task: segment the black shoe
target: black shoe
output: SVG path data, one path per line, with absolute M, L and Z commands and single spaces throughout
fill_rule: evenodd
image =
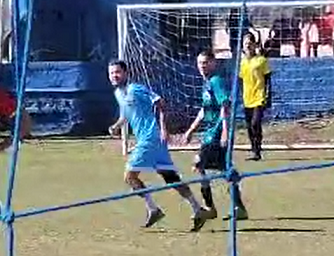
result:
M 203 209 L 207 211 L 207 220 L 212 220 L 217 218 L 218 217 L 218 213 L 215 207 L 203 207 Z M 196 217 L 196 215 L 193 215 L 191 218 L 193 221 Z
M 148 211 L 147 214 L 146 222 L 144 226 L 142 227 L 148 228 L 152 226 L 163 218 L 165 217 L 165 215 L 162 210 L 158 208 L 157 210 L 153 211 Z
M 244 220 L 248 220 L 249 218 L 249 216 L 247 210 L 244 206 L 238 206 L 240 207 L 236 207 L 236 220 L 239 221 Z M 231 219 L 231 215 L 229 214 L 221 219 L 223 219 L 223 221 L 226 221 Z
M 245 159 L 248 161 L 258 161 L 262 159 L 262 157 L 260 153 L 251 153 L 253 154 L 249 157 Z
M 207 220 L 210 219 L 210 212 L 206 210 L 203 208 L 201 208 L 195 215 L 193 218 L 193 228 L 189 231 L 194 232 L 198 232 L 204 225 Z

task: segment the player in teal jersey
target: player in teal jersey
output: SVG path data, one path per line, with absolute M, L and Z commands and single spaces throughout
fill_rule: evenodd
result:
M 185 141 L 190 142 L 192 134 L 199 126 L 202 123 L 204 127 L 204 132 L 200 150 L 195 159 L 194 170 L 204 176 L 207 170 L 214 170 L 225 171 L 225 158 L 227 145 L 228 135 L 230 104 L 230 92 L 223 78 L 216 73 L 216 63 L 215 56 L 211 50 L 201 52 L 198 56 L 197 61 L 198 68 L 204 80 L 202 98 L 202 107 L 193 123 L 185 134 Z M 210 212 L 210 218 L 213 219 L 217 217 L 217 211 L 213 201 L 212 192 L 209 181 L 201 183 L 201 192 L 207 208 Z M 238 189 L 235 197 L 235 201 L 237 206 L 237 217 L 239 220 L 248 218 L 248 214 L 242 201 L 239 189 Z
M 141 172 L 151 172 L 160 174 L 167 183 L 181 182 L 180 176 L 170 156 L 167 145 L 167 132 L 164 121 L 164 112 L 161 97 L 144 85 L 128 81 L 127 65 L 122 61 L 116 61 L 109 64 L 109 74 L 110 80 L 115 88 L 115 96 L 120 108 L 120 118 L 110 129 L 112 132 L 116 130 L 127 121 L 130 125 L 136 138 L 136 145 L 128 160 L 125 175 L 125 181 L 134 190 L 146 188 L 139 176 Z M 185 184 L 176 188 L 177 192 L 191 205 L 194 214 L 192 231 L 199 231 L 209 217 L 209 212 L 200 206 L 189 187 Z M 150 194 L 139 195 L 145 199 L 147 211 L 147 217 L 145 227 L 150 227 L 165 216 L 161 208 L 157 206 Z M 155 106 L 159 114 L 160 125 L 154 112 Z

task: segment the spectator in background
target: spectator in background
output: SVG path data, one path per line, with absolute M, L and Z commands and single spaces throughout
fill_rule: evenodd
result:
M 311 48 L 313 51 L 313 56 L 316 57 L 318 56 L 319 36 L 319 32 L 317 24 L 317 20 L 318 18 L 314 13 L 311 18 L 306 20 L 307 21 L 303 22 L 303 26 L 302 31 L 304 32 L 303 39 L 305 44 L 306 50 L 306 57 L 310 57 L 311 55 Z
M 333 37 L 334 17 L 334 6 L 327 6 L 325 9 L 324 14 L 316 20 L 317 28 L 318 26 L 319 36 L 319 43 L 322 45 L 328 45 L 332 47 L 333 49 Z
M 166 52 L 167 55 L 178 60 L 188 60 L 194 58 L 195 60 L 197 55 L 201 50 L 213 47 L 212 46 L 212 40 L 213 32 L 212 25 L 215 19 L 215 16 L 207 12 L 193 12 L 189 10 L 186 11 L 178 9 L 170 10 L 161 11 L 159 21 L 160 33 L 164 40 L 168 41 L 168 46 Z M 160 3 L 186 3 L 186 0 L 160 0 Z
M 269 32 L 269 37 L 266 41 L 264 46 L 268 51 L 268 57 L 280 57 L 281 45 L 286 44 L 292 43 L 294 47 L 295 51 L 295 56 L 300 57 L 301 55 L 301 40 L 302 42 L 301 34 L 301 30 L 299 27 L 300 21 L 298 18 L 299 15 L 295 14 L 292 18 L 283 17 L 283 16 L 274 20 L 273 24 Z
M 333 6 L 326 6 L 322 13 L 315 13 L 317 12 L 312 13 L 311 17 L 304 22 L 303 27 L 304 35 L 304 39 L 306 50 L 306 55 L 307 57 L 311 56 L 311 48 L 313 51 L 313 56 L 316 57 L 318 56 L 318 49 L 319 45 L 328 45 L 332 47 L 334 54 L 333 41 L 334 14 Z
M 229 33 L 229 44 L 232 55 L 232 58 L 235 58 L 237 54 L 239 27 L 240 13 L 238 8 L 231 8 L 229 16 L 227 22 L 227 33 Z M 255 29 L 253 25 L 249 19 L 247 9 L 245 12 L 245 16 L 243 21 L 242 38 L 241 36 L 242 40 L 246 34 L 252 29 L 257 33 L 259 34 L 259 32 Z M 244 42 L 241 42 L 241 46 L 242 44 Z

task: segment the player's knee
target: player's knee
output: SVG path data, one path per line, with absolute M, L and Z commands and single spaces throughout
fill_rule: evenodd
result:
M 192 171 L 197 173 L 202 174 L 204 169 L 204 163 L 202 158 L 200 154 L 197 154 L 194 159 L 192 169 Z
M 210 181 L 203 181 L 199 184 L 201 184 L 201 189 L 206 189 L 212 187 L 210 185 Z
M 166 170 L 162 170 L 164 171 L 159 171 L 159 174 L 163 177 L 164 181 L 168 184 L 178 182 L 182 181 L 181 180 L 181 179 L 179 175 L 179 174 L 174 171 Z

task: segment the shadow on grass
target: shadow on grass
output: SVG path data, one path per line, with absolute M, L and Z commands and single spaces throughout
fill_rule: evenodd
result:
M 307 160 L 311 161 L 320 160 L 322 161 L 327 160 L 334 160 L 334 157 L 330 156 L 326 157 L 302 156 L 304 157 L 267 157 L 262 161 L 309 161 Z
M 238 229 L 238 233 L 323 233 L 327 231 L 323 229 L 314 229 L 292 228 L 277 228 L 273 227 L 275 228 L 246 228 Z M 161 229 L 153 230 L 155 229 L 152 229 L 148 230 L 144 230 L 145 233 L 154 234 L 171 234 L 176 235 L 174 234 L 181 235 L 193 234 L 197 232 L 193 232 L 184 230 L 166 229 Z M 231 232 L 227 229 L 214 229 L 206 230 L 204 227 L 203 230 L 202 230 L 197 233 L 227 233 Z
M 304 217 L 300 217 L 287 216 L 283 217 L 272 217 L 268 218 L 250 219 L 250 221 L 281 221 L 290 220 L 307 221 L 321 221 L 330 220 L 334 220 L 334 215 L 333 217 L 331 216 L 324 217 L 316 216 Z

